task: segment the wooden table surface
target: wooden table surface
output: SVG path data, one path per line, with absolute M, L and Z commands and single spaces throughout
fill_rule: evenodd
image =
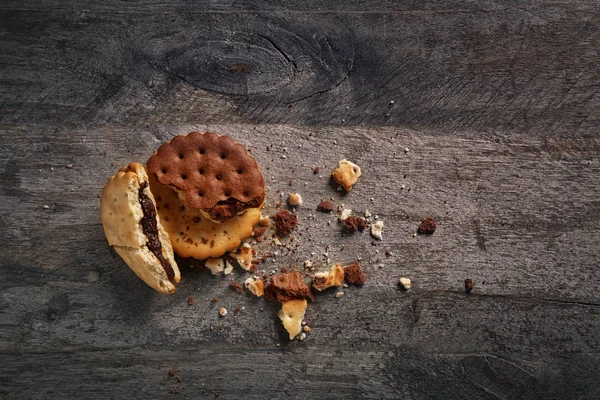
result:
M 305 1 L 108 1 L 5 0 L 0 11 L 0 399 L 335 399 L 600 399 L 600 68 L 600 3 L 595 0 Z M 268 204 L 264 213 L 273 213 L 281 193 L 300 192 L 306 203 L 296 211 L 300 219 L 296 252 L 288 252 L 265 241 L 258 252 L 279 251 L 279 256 L 258 268 L 300 267 L 308 257 L 323 269 L 327 259 L 348 264 L 359 256 L 368 281 L 363 288 L 344 288 L 344 296 L 336 300 L 335 290 L 319 294 L 305 315 L 312 330 L 305 341 L 288 341 L 277 317 L 278 305 L 233 291 L 227 285 L 247 278 L 243 270 L 217 279 L 195 262 L 182 261 L 183 279 L 174 295 L 160 295 L 144 285 L 108 246 L 99 220 L 99 194 L 108 177 L 130 161 L 144 162 L 161 143 L 190 130 L 215 130 L 244 144 L 257 159 L 266 177 Z M 374 245 L 368 233 L 345 235 L 334 217 L 314 212 L 321 198 L 329 198 L 358 212 L 369 210 L 385 222 L 384 239 Z M 329 182 L 330 169 L 344 157 L 359 163 L 364 173 L 353 191 L 344 197 Z M 438 231 L 430 237 L 412 235 L 425 216 L 438 220 Z M 410 276 L 414 287 L 407 293 L 395 285 L 400 276 Z M 472 278 L 476 286 L 471 296 L 464 293 L 464 278 Z M 217 314 L 222 305 L 231 311 L 224 319 Z M 181 382 L 167 374 L 174 367 Z

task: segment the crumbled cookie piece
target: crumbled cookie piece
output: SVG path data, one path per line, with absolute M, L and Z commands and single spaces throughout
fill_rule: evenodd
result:
M 242 294 L 244 289 L 243 288 L 238 282 L 234 281 L 230 283 L 230 287 L 233 289 L 237 290 L 240 294 Z
M 419 227 L 417 232 L 420 234 L 425 234 L 430 235 L 434 233 L 436 229 L 436 223 L 433 218 L 425 218 L 421 223 Z
M 333 286 L 338 287 L 342 286 L 344 281 L 344 270 L 341 264 L 337 264 L 332 266 L 329 272 L 325 272 L 317 273 L 313 279 L 312 284 L 313 287 L 318 290 L 321 291 Z
M 345 219 L 344 224 L 347 231 L 352 232 L 360 231 L 362 232 L 369 224 L 367 220 L 363 218 L 354 216 L 350 216 Z
M 376 238 L 380 240 L 382 240 L 382 233 L 384 225 L 384 221 L 378 221 L 371 225 L 371 235 Z
M 288 196 L 288 200 L 287 200 L 289 205 L 294 207 L 297 206 L 301 205 L 303 202 L 303 200 L 300 194 L 296 193 L 293 193 Z
M 365 218 L 370 218 L 372 215 L 370 211 L 369 210 L 365 210 L 364 215 Z
M 341 292 L 337 292 L 335 295 L 335 298 L 338 299 L 340 299 L 344 294 L 344 292 L 340 291 Z
M 195 301 L 193 297 L 192 296 L 188 296 L 188 305 L 191 306 L 195 304 Z
M 411 287 L 411 281 L 410 279 L 405 277 L 401 277 L 398 282 L 401 287 L 405 290 L 409 290 Z
M 205 265 L 211 272 L 212 274 L 216 276 L 223 272 L 225 268 L 225 264 L 222 258 L 210 258 L 206 260 Z
M 245 243 L 244 245 L 237 249 L 233 256 L 235 259 L 244 270 L 249 271 L 252 265 L 252 258 L 253 258 L 251 245 Z
M 293 230 L 298 226 L 298 220 L 296 215 L 287 210 L 281 210 L 271 218 L 275 221 L 277 231 L 281 236 L 285 236 L 289 234 Z
M 301 274 L 297 271 L 289 271 L 291 272 L 284 273 L 271 277 L 271 283 L 264 289 L 265 296 L 270 299 L 275 299 L 280 302 L 296 299 L 303 299 L 308 298 L 312 300 L 315 299 L 309 287 L 302 279 Z
M 467 294 L 471 293 L 474 288 L 474 284 L 472 279 L 471 278 L 467 278 L 466 280 L 465 278 L 465 290 Z
M 344 159 L 339 162 L 337 167 L 333 170 L 332 175 L 333 179 L 338 183 L 342 185 L 347 192 L 351 191 L 353 186 L 361 175 L 361 171 L 359 167 L 355 164 L 349 161 Z
M 312 271 L 313 269 L 313 261 L 309 260 L 305 260 L 304 263 L 304 268 L 309 271 Z
M 228 275 L 232 273 L 234 268 L 233 264 L 228 260 L 226 258 L 225 262 L 224 275 Z
M 258 297 L 262 297 L 264 294 L 264 281 L 261 279 L 253 278 L 251 277 L 246 279 L 245 283 L 245 287 L 254 295 Z
M 221 307 L 219 310 L 219 312 L 220 316 L 225 317 L 223 316 L 227 315 L 227 309 L 225 307 Z
M 366 280 L 358 262 L 356 262 L 351 265 L 344 268 L 344 279 L 348 284 L 360 286 L 364 285 Z
M 311 328 L 307 325 L 306 324 L 303 328 L 303 330 L 305 333 L 309 333 L 311 332 Z
M 323 201 L 321 201 L 321 203 L 317 206 L 317 210 L 321 212 L 330 213 L 334 208 L 334 206 L 332 202 L 327 200 Z
M 340 220 L 338 221 L 344 222 L 347 218 L 351 216 L 352 210 L 350 209 L 342 209 L 338 218 Z
M 260 219 L 259 221 L 261 226 L 266 227 L 270 226 L 269 225 L 269 217 L 263 216 L 261 215 Z
M 307 299 L 295 299 L 293 300 L 284 301 L 278 315 L 282 322 L 284 327 L 289 334 L 290 341 L 292 340 L 301 332 L 302 326 L 302 321 L 304 317 L 307 306 Z

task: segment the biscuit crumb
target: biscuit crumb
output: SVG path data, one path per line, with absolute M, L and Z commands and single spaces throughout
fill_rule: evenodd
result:
M 306 333 L 301 333 L 300 337 L 299 338 L 300 341 L 304 341 L 306 338 Z
M 210 258 L 206 260 L 205 265 L 211 272 L 212 274 L 216 276 L 223 272 L 225 268 L 225 264 L 222 258 Z
M 321 201 L 321 202 L 317 207 L 317 211 L 328 213 L 332 212 L 332 211 L 334 208 L 334 206 L 332 202 L 330 201 L 324 200 L 326 201 Z
M 347 283 L 352 285 L 361 286 L 365 284 L 366 280 L 358 262 L 356 262 L 351 265 L 344 268 L 344 278 Z
M 417 233 L 430 235 L 434 233 L 436 229 L 436 223 L 434 219 L 432 218 L 425 218 L 421 223 L 418 228 Z
M 405 290 L 409 290 L 411 287 L 411 281 L 410 279 L 405 277 L 401 277 L 399 280 L 399 285 Z
M 372 225 L 371 226 L 371 235 L 376 238 L 380 240 L 382 240 L 382 233 L 384 225 L 384 221 L 378 221 Z
M 195 301 L 193 297 L 191 296 L 189 296 L 188 299 L 188 305 L 191 306 L 195 304 Z
M 289 334 L 290 341 L 292 340 L 300 333 L 302 328 L 301 324 L 304 316 L 307 305 L 307 299 L 295 299 L 282 302 L 282 307 L 278 314 L 286 330 Z
M 304 268 L 309 271 L 312 271 L 313 269 L 313 262 L 310 260 L 305 260 L 304 263 Z
M 338 183 L 343 186 L 344 190 L 348 192 L 351 191 L 353 186 L 361 175 L 361 171 L 359 167 L 355 164 L 345 159 L 339 162 L 337 167 L 333 170 L 332 175 L 333 179 Z
M 258 297 L 262 297 L 264 294 L 264 284 L 263 280 L 254 278 L 250 277 L 252 278 L 247 278 L 245 282 L 245 287 L 254 295 Z
M 268 227 L 269 225 L 269 218 L 265 216 L 261 216 L 260 219 L 260 225 L 264 227 Z
M 225 317 L 223 316 L 227 315 L 227 309 L 225 307 L 221 307 L 219 310 L 219 312 L 220 316 Z
M 225 260 L 225 267 L 223 271 L 224 273 L 224 275 L 228 275 L 232 273 L 234 268 L 232 263 L 228 260 Z
M 338 299 L 340 299 L 344 294 L 344 292 L 340 292 L 342 291 L 338 292 L 335 294 L 335 298 Z
M 251 269 L 252 263 L 252 249 L 250 245 L 245 242 L 241 247 L 237 249 L 233 256 L 242 268 L 247 271 Z
M 306 324 L 303 328 L 303 330 L 305 333 L 309 333 L 311 332 L 311 328 L 307 325 Z
M 211 299 L 211 302 L 215 303 L 218 302 L 218 298 L 214 297 Z
M 313 287 L 318 290 L 321 291 L 334 286 L 338 287 L 343 285 L 344 279 L 344 270 L 341 264 L 337 264 L 332 266 L 329 272 L 325 272 L 317 273 L 313 279 L 312 284 Z
M 73 164 L 68 164 L 65 166 L 69 169 L 73 168 Z
M 298 220 L 296 215 L 287 210 L 280 210 L 278 213 L 271 217 L 275 222 L 277 231 L 280 235 L 285 236 L 287 235 L 298 226 Z
M 314 175 L 317 175 L 319 173 L 320 169 L 320 167 L 314 165 L 311 167 Z
M 346 218 L 344 222 L 346 230 L 350 232 L 362 231 L 368 226 L 368 222 L 366 219 L 359 217 L 354 216 L 350 216 Z
M 339 216 L 339 221 L 343 222 L 351 215 L 352 211 L 351 209 L 342 209 L 342 210 Z
M 296 193 L 293 193 L 288 196 L 288 204 L 291 206 L 298 206 L 302 204 L 303 202 L 303 200 L 300 194 Z
M 230 287 L 236 290 L 241 294 L 242 294 L 244 289 L 243 288 L 238 282 L 234 281 L 230 283 Z
M 44 205 L 43 208 L 45 209 L 49 209 L 49 206 L 48 205 Z
M 474 288 L 474 284 L 472 279 L 471 278 L 467 278 L 466 280 L 465 278 L 465 290 L 467 294 L 471 293 Z
M 369 210 L 365 210 L 364 217 L 367 218 L 371 217 L 372 214 L 371 213 Z

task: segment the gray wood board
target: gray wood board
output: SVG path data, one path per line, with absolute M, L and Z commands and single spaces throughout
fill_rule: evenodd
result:
M 282 3 L 272 2 L 90 2 L 4 1 L 0 6 L 0 266 L 0 399 L 99 398 L 233 398 L 321 398 L 426 399 L 430 398 L 593 399 L 600 397 L 597 373 L 600 367 L 600 269 L 600 168 L 598 36 L 600 5 L 597 1 L 495 1 Z M 158 295 L 142 283 L 107 245 L 99 219 L 99 195 L 108 177 L 130 161 L 144 162 L 159 145 L 177 134 L 208 129 L 230 135 L 248 147 L 261 165 L 268 187 L 266 214 L 273 214 L 281 193 L 298 192 L 304 197 L 295 252 L 273 247 L 270 241 L 258 245 L 259 253 L 280 251 L 278 258 L 263 265 L 267 270 L 300 265 L 309 257 L 324 269 L 326 245 L 331 261 L 349 263 L 359 257 L 368 279 L 364 288 L 345 288 L 340 300 L 332 290 L 318 295 L 306 313 L 312 331 L 304 342 L 289 342 L 276 315 L 279 305 L 233 291 L 227 286 L 248 276 L 240 270 L 225 278 L 214 278 L 196 262 L 182 259 L 183 279 L 174 296 Z M 345 235 L 334 217 L 314 211 L 320 199 L 329 198 L 361 213 L 368 209 L 385 222 L 384 239 L 374 246 L 368 233 Z M 342 157 L 356 161 L 364 171 L 355 189 L 345 196 L 335 190 L 327 175 Z M 432 237 L 412 236 L 422 218 L 430 216 L 438 220 L 438 230 Z M 395 284 L 402 275 L 414 279 L 412 291 L 402 292 Z M 470 276 L 476 289 L 467 297 L 462 284 Z M 217 316 L 221 305 L 230 310 L 226 318 Z M 182 383 L 167 372 L 178 368 Z M 311 165 L 323 168 L 314 176 Z
M 594 398 L 598 393 L 595 370 L 599 367 L 599 232 L 596 221 L 600 218 L 598 140 L 565 139 L 552 143 L 537 137 L 507 136 L 501 141 L 438 135 L 397 128 L 306 128 L 272 125 L 199 125 L 145 130 L 122 128 L 68 130 L 51 133 L 40 127 L 2 130 L 1 195 L 3 227 L 0 310 L 1 392 L 4 398 L 64 398 L 84 395 L 89 398 L 160 397 L 177 388 L 195 398 L 220 392 L 224 398 L 430 398 L 434 397 L 517 398 Z M 138 280 L 106 243 L 99 220 L 99 194 L 108 176 L 130 161 L 145 161 L 160 143 L 174 135 L 194 130 L 216 130 L 246 144 L 261 165 L 269 188 L 266 214 L 273 214 L 281 193 L 300 192 L 306 201 L 297 211 L 300 221 L 295 252 L 288 252 L 267 241 L 257 246 L 259 253 L 278 251 L 282 254 L 263 265 L 266 270 L 300 265 L 308 257 L 324 269 L 326 245 L 331 261 L 349 263 L 359 256 L 368 280 L 363 288 L 345 288 L 343 298 L 335 299 L 333 290 L 321 294 L 309 306 L 306 317 L 312 329 L 305 342 L 289 342 L 276 316 L 278 305 L 232 291 L 228 283 L 246 279 L 242 270 L 222 279 L 214 278 L 195 262 L 183 261 L 183 279 L 174 296 L 159 295 Z M 327 197 L 362 214 L 366 208 L 385 222 L 384 240 L 374 246 L 368 233 L 344 235 L 335 216 L 314 212 L 319 200 Z M 356 161 L 364 171 L 353 192 L 342 196 L 330 183 L 328 173 L 342 157 Z M 440 226 L 432 237 L 412 236 L 422 217 L 433 216 Z M 413 278 L 413 288 L 406 294 L 395 286 L 400 276 Z M 463 280 L 471 276 L 477 286 L 471 296 L 464 294 Z M 185 381 L 166 380 L 168 369 L 176 367 Z M 217 314 L 222 305 L 230 311 L 224 319 Z M 311 166 L 321 166 L 322 174 L 314 175 Z M 188 295 L 196 298 L 195 306 L 187 306 Z
M 275 6 L 255 11 L 226 12 L 219 9 L 220 1 L 205 7 L 188 3 L 153 2 L 145 7 L 127 2 L 101 2 L 102 6 L 49 2 L 48 9 L 10 3 L 0 8 L 2 68 L 0 120 L 5 123 L 38 122 L 75 126 L 79 124 L 117 124 L 138 125 L 179 122 L 220 122 L 227 115 L 227 122 L 399 126 L 453 134 L 462 132 L 571 134 L 594 135 L 600 109 L 598 60 L 600 3 L 591 1 L 481 2 L 446 1 L 427 4 L 388 2 L 353 2 L 337 11 L 310 5 L 279 11 Z

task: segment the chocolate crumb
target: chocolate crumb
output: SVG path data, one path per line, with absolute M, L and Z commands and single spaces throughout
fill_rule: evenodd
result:
M 467 294 L 471 293 L 474 288 L 474 284 L 471 278 L 467 278 L 466 280 L 465 278 L 465 290 Z
M 325 200 L 327 201 L 323 201 L 318 205 L 317 210 L 322 212 L 331 213 L 334 208 L 334 206 L 332 202 Z
M 220 396 L 220 392 L 215 392 L 215 398 L 218 398 Z
M 271 282 L 265 289 L 265 296 L 270 299 L 275 299 L 280 302 L 284 302 L 289 300 L 309 298 L 313 301 L 314 297 L 309 287 L 302 279 L 301 274 L 297 271 L 292 271 L 290 272 L 276 275 L 271 278 Z
M 168 372 L 168 374 L 170 377 L 174 377 L 179 371 L 179 370 L 175 368 L 171 368 Z
M 351 232 L 360 231 L 362 232 L 368 225 L 368 221 L 363 218 L 354 216 L 349 216 L 344 220 L 344 224 L 347 231 Z
M 426 234 L 430 235 L 434 233 L 436 229 L 436 222 L 431 218 L 425 218 L 421 223 L 419 227 L 417 232 L 420 234 Z
M 292 213 L 287 210 L 281 210 L 271 218 L 274 219 L 278 233 L 283 236 L 288 235 L 292 230 L 296 228 L 298 224 L 298 220 L 296 215 Z
M 234 309 L 234 313 L 238 313 L 241 312 L 241 308 L 239 306 Z
M 214 297 L 211 299 L 211 302 L 215 303 L 218 302 L 218 298 Z
M 188 299 L 188 305 L 191 306 L 195 304 L 195 301 L 193 297 L 191 296 L 189 296 Z
M 243 288 L 240 284 L 235 281 L 233 281 L 232 283 L 231 281 L 230 287 L 231 287 L 236 290 L 241 294 L 242 294 L 244 289 Z
M 320 167 L 316 166 L 314 167 L 313 168 L 313 174 L 316 175 L 319 173 L 320 169 Z
M 266 229 L 266 227 L 262 227 L 258 228 L 254 228 L 253 233 L 254 233 L 254 237 L 257 238 L 261 236 L 265 233 Z
M 364 275 L 361 270 L 360 265 L 356 262 L 351 265 L 344 268 L 344 279 L 348 284 L 360 286 L 364 285 L 366 280 Z
M 181 383 L 183 380 L 184 379 L 180 376 L 177 376 L 175 377 L 178 382 Z

